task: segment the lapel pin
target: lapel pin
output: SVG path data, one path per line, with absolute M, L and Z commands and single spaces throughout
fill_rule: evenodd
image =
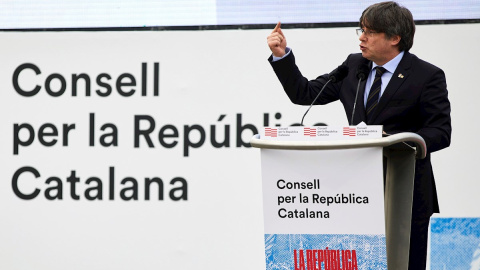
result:
M 404 76 L 404 75 L 400 73 L 398 76 L 398 78 L 402 78 L 403 80 Z

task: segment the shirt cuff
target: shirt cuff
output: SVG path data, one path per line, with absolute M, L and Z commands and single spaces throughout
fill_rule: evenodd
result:
M 289 47 L 286 47 L 285 52 L 286 52 L 284 56 L 280 57 L 277 57 L 272 54 L 272 62 L 274 62 L 280 60 L 284 58 L 290 54 L 291 50 Z

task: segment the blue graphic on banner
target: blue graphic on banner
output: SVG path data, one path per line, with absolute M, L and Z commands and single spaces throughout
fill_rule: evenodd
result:
M 342 269 L 372 269 L 379 270 L 387 268 L 386 247 L 386 242 L 385 235 L 329 235 L 307 234 L 265 234 L 265 246 L 266 268 L 268 270 L 284 269 L 287 270 L 304 270 L 311 269 L 306 265 L 314 263 L 311 258 L 315 256 L 317 267 L 313 269 L 325 270 L 325 263 L 336 264 Z M 304 267 L 301 266 L 303 262 Z M 352 265 L 358 266 L 356 268 Z
M 480 270 L 480 218 L 432 218 L 431 221 L 431 270 L 442 270 L 446 269 L 451 270 Z

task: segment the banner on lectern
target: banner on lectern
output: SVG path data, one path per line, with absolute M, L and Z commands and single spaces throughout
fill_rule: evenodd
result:
M 368 148 L 327 150 L 291 150 L 261 149 L 263 187 L 266 270 L 277 269 L 307 270 L 340 269 L 344 270 L 355 269 L 386 269 L 386 253 L 382 161 L 382 147 L 372 147 Z M 339 140 L 380 138 L 382 133 L 381 126 L 348 127 L 323 127 L 309 127 L 265 128 L 259 138 L 264 139 L 291 141 L 312 140 Z

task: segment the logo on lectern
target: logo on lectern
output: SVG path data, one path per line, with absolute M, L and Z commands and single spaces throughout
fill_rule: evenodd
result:
M 304 127 L 304 136 L 316 137 L 316 128 L 314 128 Z
M 352 137 L 356 136 L 356 128 L 354 127 L 344 127 L 343 130 L 343 135 L 346 136 L 352 136 Z
M 277 135 L 278 129 L 274 128 L 270 128 L 266 127 L 265 130 L 265 136 L 268 137 L 277 137 Z

